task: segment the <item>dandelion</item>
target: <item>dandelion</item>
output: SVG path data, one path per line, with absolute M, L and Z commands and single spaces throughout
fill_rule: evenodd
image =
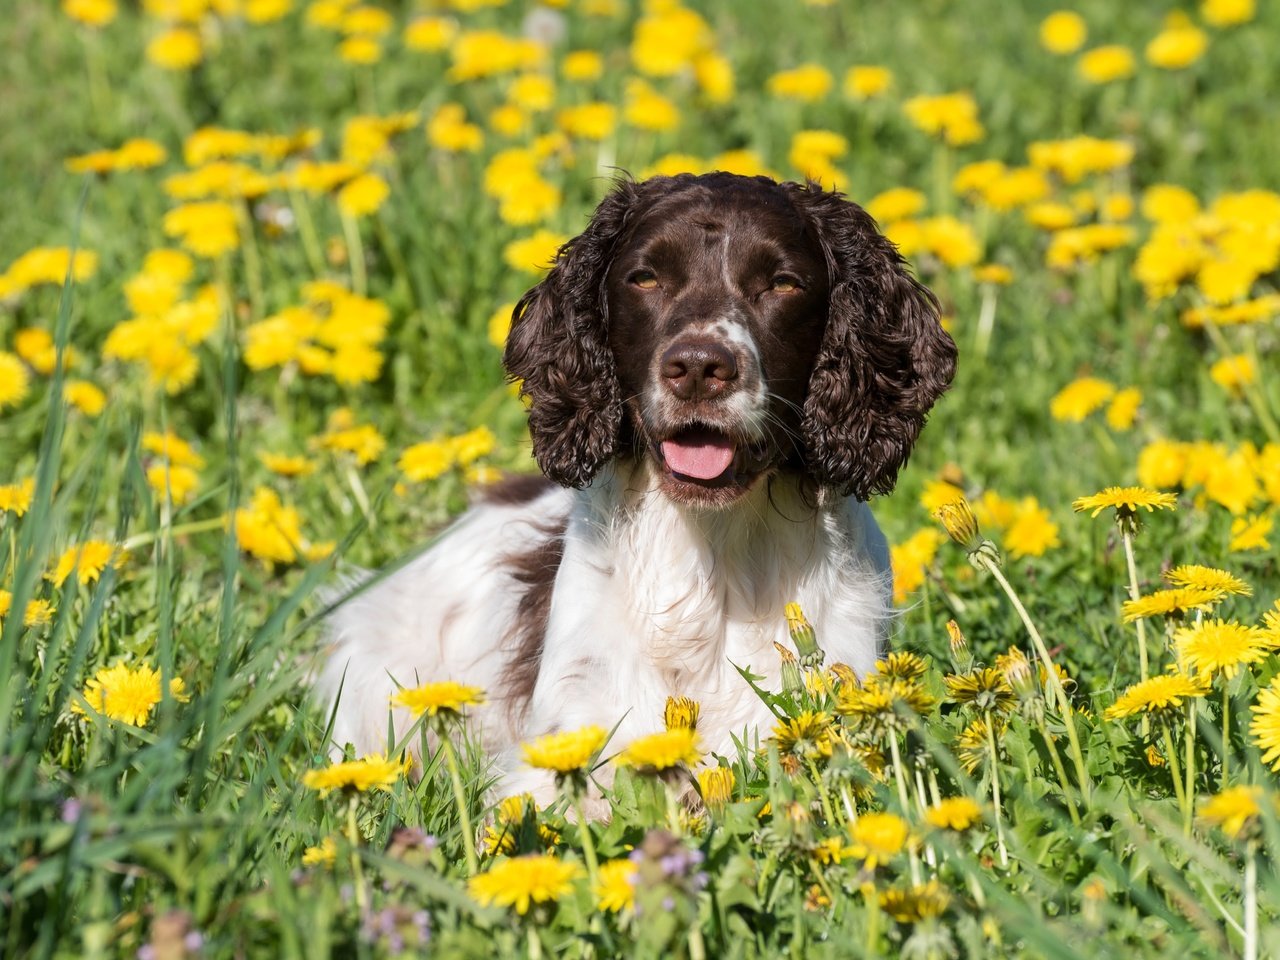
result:
M 436 479 L 449 471 L 455 463 L 455 456 L 447 443 L 440 441 L 425 441 L 406 448 L 397 462 L 397 466 L 411 482 L 422 482 Z
M 881 909 L 898 923 L 911 924 L 942 916 L 950 905 L 951 896 L 941 885 L 936 878 L 923 884 L 918 884 L 903 888 L 893 887 L 880 893 L 878 900 Z
M 1179 587 L 1173 589 L 1156 591 L 1151 594 L 1126 601 L 1122 604 L 1123 621 L 1129 623 L 1140 619 L 1161 616 L 1172 619 L 1182 619 L 1192 610 L 1206 611 L 1211 610 L 1226 596 L 1223 591 L 1201 587 Z
M 368 216 L 380 208 L 389 195 L 390 190 L 385 180 L 376 174 L 366 173 L 352 180 L 340 189 L 337 195 L 337 203 L 341 212 L 346 216 L 356 218 Z
M 870 99 L 886 92 L 893 83 L 893 73 L 885 67 L 866 65 L 854 65 L 845 72 L 843 88 L 845 95 L 856 100 Z
M 1130 686 L 1103 714 L 1106 719 L 1114 720 L 1140 713 L 1162 713 L 1181 708 L 1185 701 L 1205 696 L 1209 691 L 1208 680 L 1177 672 L 1157 675 Z
M 817 757 L 830 758 L 832 751 L 833 730 L 832 726 L 833 718 L 829 713 L 807 711 L 796 717 L 782 719 L 775 725 L 771 739 L 781 754 L 792 754 L 803 759 L 813 759 Z
M 53 571 L 48 577 L 56 587 L 60 587 L 74 571 L 79 583 L 85 585 L 96 582 L 109 564 L 118 568 L 126 561 L 126 555 L 116 547 L 103 541 L 86 541 L 85 543 L 69 548 L 61 555 Z
M 1106 508 L 1115 508 L 1119 517 L 1133 517 L 1140 508 L 1152 513 L 1157 509 L 1173 509 L 1177 501 L 1176 494 L 1149 490 L 1142 487 L 1113 487 L 1104 488 L 1100 493 L 1076 499 L 1072 505 L 1076 512 L 1091 510 L 1091 517 L 1095 518 Z
M 907 823 L 898 815 L 887 812 L 873 812 L 862 815 L 849 827 L 852 840 L 850 854 L 862 860 L 865 869 L 870 870 L 887 863 L 904 850 L 912 840 Z
M 18 356 L 0 349 L 0 410 L 17 405 L 25 399 L 30 389 L 30 374 Z
M 597 882 L 592 886 L 598 910 L 615 913 L 635 908 L 635 888 L 638 870 L 638 865 L 629 859 L 617 859 L 601 865 Z
M 304 851 L 301 862 L 305 866 L 321 866 L 331 870 L 336 861 L 337 849 L 336 840 L 331 836 L 323 839 L 319 845 L 307 847 Z
M 706 767 L 697 773 L 697 780 L 699 791 L 705 805 L 712 810 L 720 810 L 732 800 L 736 777 L 731 767 Z
M 86 26 L 93 28 L 101 28 L 112 22 L 118 14 L 118 7 L 117 0 L 62 0 L 61 8 L 64 14 L 70 18 Z
M 439 717 L 452 719 L 462 715 L 463 708 L 482 704 L 486 701 L 483 688 L 461 684 L 451 680 L 423 684 L 414 688 L 400 690 L 391 698 L 393 703 L 406 708 L 415 716 Z
M 521 751 L 525 763 L 536 768 L 554 771 L 560 777 L 584 771 L 588 765 L 598 754 L 608 739 L 608 731 L 601 727 L 593 725 L 576 730 L 545 735 L 523 745 Z
M 992 711 L 1006 713 L 1013 709 L 1016 698 L 1002 671 L 991 667 L 982 667 L 964 675 L 949 675 L 943 678 L 949 695 L 954 702 L 964 705 L 970 705 L 983 712 Z
M 122 662 L 99 670 L 87 682 L 82 692 L 83 698 L 95 713 L 139 727 L 146 725 L 155 707 L 163 698 L 160 672 L 144 664 L 133 668 Z M 186 702 L 190 699 L 185 692 L 185 684 L 181 678 L 175 677 L 169 683 L 169 696 L 180 702 Z M 72 702 L 72 712 L 83 714 L 87 712 L 78 702 Z
M 669 730 L 680 728 L 696 730 L 700 709 L 698 702 L 686 697 L 676 697 L 668 696 L 665 703 L 663 716 L 665 728 Z
M 1201 4 L 1201 13 L 1205 21 L 1211 25 L 1219 28 L 1233 26 L 1248 22 L 1253 19 L 1256 13 L 1256 0 L 1204 0 Z
M 1263 514 L 1249 517 L 1238 517 L 1233 519 L 1230 530 L 1231 538 L 1227 548 L 1234 553 L 1253 550 L 1270 550 L 1270 544 L 1267 538 L 1274 526 L 1274 519 L 1268 515 Z
M 532 854 L 500 861 L 483 874 L 472 877 L 468 882 L 468 891 L 481 905 L 513 907 L 519 915 L 525 915 L 533 904 L 554 903 L 570 892 L 582 869 L 576 864 L 564 861 L 551 854 Z
M 538 844 L 548 851 L 561 843 L 560 833 L 538 819 L 538 808 L 529 794 L 506 797 L 498 805 L 495 812 L 495 825 L 485 826 L 484 839 L 486 853 L 493 855 L 497 854 L 514 855 L 523 836 L 527 836 L 526 830 L 533 828 Z
M 55 611 L 51 603 L 46 600 L 37 598 L 28 601 L 24 611 L 23 620 L 24 625 L 30 627 L 46 625 L 51 621 Z M 0 626 L 12 607 L 12 595 L 8 590 L 0 589 Z
M 189 70 L 199 63 L 203 58 L 203 46 L 199 34 L 192 30 L 182 27 L 174 27 L 156 36 L 146 47 L 146 59 L 163 69 L 175 72 Z
M 676 728 L 644 737 L 631 743 L 616 759 L 619 764 L 645 771 L 661 773 L 681 765 L 694 766 L 700 760 L 702 753 L 696 732 L 687 728 Z
M 1057 11 L 1046 17 L 1040 24 L 1039 35 L 1041 45 L 1049 52 L 1058 55 L 1074 53 L 1082 47 L 1087 37 L 1087 25 L 1080 15 L 1072 11 Z
M 321 769 L 307 771 L 302 778 L 303 786 L 318 791 L 322 797 L 334 791 L 341 791 L 346 794 L 360 793 L 375 789 L 388 790 L 407 773 L 410 761 L 406 758 L 402 760 L 391 760 L 382 754 L 370 754 L 356 760 L 338 762 Z
M 1280 770 L 1280 677 L 1274 677 L 1268 686 L 1260 691 L 1258 698 L 1252 709 L 1252 721 L 1249 728 L 1255 743 L 1262 752 L 1262 761 L 1270 766 L 1272 770 Z
M 1234 839 L 1254 826 L 1261 812 L 1262 787 L 1242 785 L 1225 789 L 1205 802 L 1200 809 L 1200 819 L 1206 824 L 1218 827 L 1227 837 Z
M 767 82 L 768 91 L 776 97 L 804 102 L 815 102 L 826 96 L 834 85 L 834 80 L 830 72 L 820 65 L 809 63 L 798 67 L 773 74 Z
M 1115 387 L 1106 381 L 1092 377 L 1084 377 L 1073 381 L 1056 394 L 1050 401 L 1050 413 L 1055 420 L 1078 423 L 1103 406 L 1115 394 Z
M 1174 70 L 1186 68 L 1201 58 L 1208 45 L 1208 35 L 1187 20 L 1183 20 L 1167 27 L 1150 41 L 1145 50 L 1145 57 L 1148 62 L 1161 69 Z
M 33 498 L 35 482 L 33 477 L 14 484 L 0 485 L 0 513 L 11 512 L 17 517 L 23 516 L 29 508 Z
M 1083 78 L 1091 83 L 1100 85 L 1132 77 L 1136 70 L 1136 62 L 1131 49 L 1121 45 L 1108 45 L 1095 48 L 1083 54 L 1077 64 L 1078 71 Z
M 941 799 L 928 808 L 923 815 L 926 822 L 939 829 L 945 829 L 959 832 L 966 830 L 981 820 L 982 815 L 980 806 L 970 798 L 962 796 Z
M 1222 675 L 1228 680 L 1238 673 L 1240 665 L 1256 663 L 1264 659 L 1271 650 L 1264 642 L 1265 636 L 1258 628 L 1224 620 L 1207 620 L 1176 630 L 1173 635 L 1173 645 L 1180 668 L 1202 677 Z

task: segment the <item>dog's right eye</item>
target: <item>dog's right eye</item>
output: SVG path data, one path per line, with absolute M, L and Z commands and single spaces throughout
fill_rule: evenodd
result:
M 641 270 L 633 273 L 628 279 L 631 284 L 642 289 L 655 289 L 658 285 L 658 281 L 656 275 L 650 271 L 645 270 Z

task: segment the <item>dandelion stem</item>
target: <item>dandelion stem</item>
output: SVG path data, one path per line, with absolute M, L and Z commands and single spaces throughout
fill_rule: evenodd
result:
M 1184 832 L 1190 836 L 1196 796 L 1194 781 L 1195 771 L 1195 746 L 1197 703 L 1196 697 L 1188 698 L 1188 715 L 1185 730 L 1185 793 L 1187 800 L 1187 804 L 1184 810 Z
M 1230 705 L 1229 684 L 1225 677 L 1221 680 L 1223 684 L 1222 695 L 1222 746 L 1220 791 L 1225 791 L 1228 786 L 1229 777 L 1230 737 Z
M 1268 437 L 1273 442 L 1280 443 L 1280 426 L 1272 415 L 1266 395 L 1259 390 L 1256 382 L 1247 382 L 1241 384 L 1244 395 Z M 1233 350 L 1216 322 L 1208 318 L 1203 325 L 1214 345 L 1225 356 L 1233 355 Z
M 982 553 L 972 554 L 992 576 L 1001 587 L 1014 607 L 1030 637 L 1036 652 L 1045 667 L 1046 683 L 1057 700 L 1067 734 L 1082 796 L 1087 805 L 1090 798 L 1090 782 L 1074 720 L 1074 713 L 1046 645 L 1018 596 L 993 559 Z
M 1258 924 L 1256 842 L 1251 841 L 1247 846 L 1245 857 L 1243 901 L 1244 913 L 1244 960 L 1258 960 Z
M 367 293 L 367 279 L 365 267 L 363 247 L 359 227 L 354 217 L 344 211 L 341 215 L 351 274 L 353 290 L 357 294 L 364 297 Z
M 993 802 L 998 849 L 1002 868 L 1008 866 L 1008 855 L 1004 835 L 998 767 L 998 757 L 994 735 L 994 726 L 989 715 L 986 720 L 988 747 L 990 753 Z
M 247 200 L 242 199 L 237 207 L 237 219 L 241 236 L 241 243 L 249 289 L 251 306 L 254 319 L 262 319 L 264 299 L 261 258 L 259 252 L 251 213 Z
M 1121 530 L 1129 579 L 1129 589 L 1130 599 L 1135 601 L 1140 598 L 1140 594 L 1132 536 L 1128 529 L 1122 526 Z M 1144 618 L 1140 617 L 1136 621 L 1140 674 L 1140 681 L 1147 681 L 1149 672 L 1148 652 Z M 1142 720 L 1142 733 L 1145 738 L 1149 731 L 1149 719 L 1144 716 Z
M 901 808 L 903 817 L 909 816 L 910 804 L 906 781 L 896 735 L 888 736 Z M 909 847 L 908 850 L 912 881 L 917 886 L 921 881 L 920 866 L 915 851 Z
M 809 771 L 819 795 L 824 816 L 828 825 L 834 826 L 836 822 L 834 811 L 827 791 L 814 761 L 812 757 L 807 757 L 807 763 Z
M 593 889 L 598 885 L 598 861 L 587 819 L 584 814 L 582 802 L 581 789 L 574 787 L 573 792 L 573 805 L 577 817 L 580 841 L 588 870 L 590 884 Z
M 997 295 L 993 285 L 988 283 L 983 285 L 982 299 L 979 317 L 974 340 L 974 354 L 980 360 L 986 357 L 993 334 L 997 303 Z
M 1045 722 L 1042 718 L 1038 724 L 1040 732 L 1045 742 L 1058 779 L 1063 791 L 1063 795 L 1073 824 L 1078 825 L 1082 822 L 1072 795 L 1072 788 L 1069 783 L 1063 761 Z
M 677 799 L 674 790 L 667 781 L 662 779 L 662 787 L 665 798 L 666 811 L 669 828 L 672 834 L 679 838 L 682 834 Z
M 1186 821 L 1186 803 L 1180 763 L 1179 763 L 1172 733 L 1166 720 L 1162 717 L 1159 722 L 1161 727 L 1163 742 L 1173 781 L 1176 798 L 1184 817 L 1184 825 Z
M 354 887 L 356 903 L 362 915 L 367 907 L 367 892 L 365 888 L 361 860 L 358 850 L 360 840 L 356 816 L 357 798 L 354 794 L 348 799 L 346 832 L 350 847 L 350 854 L 354 877 Z
M 222 516 L 212 518 L 169 527 L 167 531 L 168 538 L 225 529 L 227 525 L 227 518 Z M 131 551 L 150 544 L 161 536 L 162 532 L 158 530 L 137 534 L 127 539 L 122 545 L 122 550 Z
M 313 273 L 318 279 L 326 273 L 325 264 L 308 201 L 301 191 L 295 188 L 289 191 L 291 204 L 298 227 L 306 257 Z
M 456 754 L 450 737 L 442 729 L 440 740 L 449 772 L 461 827 L 468 872 L 468 876 L 475 876 L 478 872 L 478 858 L 475 846 L 475 840 Z

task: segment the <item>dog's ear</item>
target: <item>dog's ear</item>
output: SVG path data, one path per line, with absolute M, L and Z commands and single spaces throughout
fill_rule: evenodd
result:
M 861 207 L 812 183 L 788 185 L 794 203 L 809 219 L 827 256 L 831 287 L 827 325 L 808 388 L 802 422 L 808 468 L 817 481 L 865 501 L 873 494 L 890 493 L 934 402 L 947 389 L 955 370 L 956 346 L 940 325 L 937 299 L 909 273 L 896 247 L 879 233 L 872 219 Z
M 561 248 L 547 277 L 522 297 L 515 308 L 503 359 L 510 379 L 520 381 L 520 393 L 529 403 L 529 423 L 535 457 L 547 477 L 564 486 L 585 487 L 617 450 L 622 419 L 622 404 L 614 357 L 607 339 L 607 306 L 604 283 L 610 261 L 641 197 L 638 185 L 621 181 L 601 203 L 584 232 Z

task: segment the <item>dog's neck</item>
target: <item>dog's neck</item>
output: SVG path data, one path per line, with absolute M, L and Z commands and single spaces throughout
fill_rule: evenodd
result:
M 646 638 L 641 656 L 676 675 L 714 677 L 728 660 L 775 661 L 772 640 L 785 637 L 781 610 L 792 600 L 823 606 L 843 559 L 851 556 L 846 533 L 831 507 L 817 500 L 799 477 L 782 473 L 763 479 L 739 501 L 724 509 L 694 509 L 674 503 L 660 492 L 652 463 L 647 460 L 619 460 L 600 474 L 580 502 L 580 510 L 571 522 L 568 552 L 613 581 L 619 616 L 630 619 L 628 634 Z

